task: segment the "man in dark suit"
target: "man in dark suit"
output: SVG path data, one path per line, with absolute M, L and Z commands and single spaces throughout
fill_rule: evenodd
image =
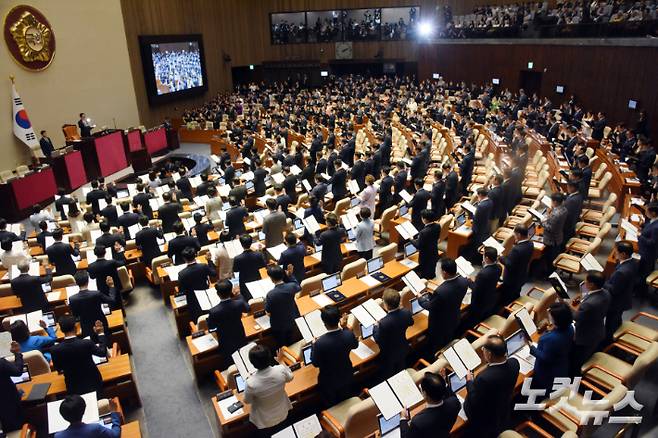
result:
M 209 181 L 209 177 L 207 173 L 202 173 L 200 176 L 202 182 L 196 187 L 196 191 L 195 192 L 196 196 L 203 196 L 208 194 L 208 188 L 214 185 L 213 181 Z
M 589 157 L 583 155 L 578 158 L 578 168 L 582 173 L 582 175 L 579 184 L 579 191 L 583 198 L 587 200 L 589 191 L 590 185 L 591 180 L 593 175 L 591 167 L 589 165 Z
M 19 263 L 17 267 L 20 273 L 19 275 L 11 280 L 11 291 L 20 298 L 22 306 L 22 313 L 29 313 L 37 310 L 48 311 L 51 307 L 42 288 L 42 284 L 49 283 L 53 277 L 50 275 L 43 277 L 29 275 L 29 260 L 24 260 Z
M 237 199 L 230 197 L 229 199 L 230 209 L 226 213 L 226 219 L 224 225 L 229 230 L 229 238 L 232 239 L 245 233 L 244 221 L 248 216 L 248 212 L 246 208 L 240 204 Z
M 342 199 L 347 195 L 347 190 L 346 186 L 347 180 L 347 174 L 346 170 L 342 168 L 342 163 L 343 163 L 341 159 L 336 159 L 334 162 L 334 166 L 335 170 L 333 175 L 329 181 L 331 185 L 334 203 Z
M 210 253 L 206 253 L 206 263 L 198 263 L 196 259 L 196 249 L 187 246 L 182 252 L 182 256 L 187 266 L 178 274 L 179 287 L 179 291 L 185 293 L 187 305 L 191 320 L 196 323 L 199 316 L 203 313 L 196 297 L 195 290 L 204 290 L 208 289 L 211 277 L 216 277 L 217 272 Z
M 444 201 L 446 187 L 446 183 L 440 170 L 435 170 L 433 174 L 434 182 L 432 186 L 431 197 L 431 205 L 436 217 L 439 218 L 445 214 L 445 199 Z
M 130 204 L 127 202 L 123 202 L 119 205 L 122 211 L 122 215 L 118 217 L 117 221 L 117 225 L 123 229 L 124 235 L 126 240 L 129 240 L 135 236 L 131 236 L 128 228 L 138 223 L 139 219 L 139 214 L 136 212 L 130 212 Z M 134 206 L 137 206 L 136 202 Z
M 173 227 L 176 236 L 168 242 L 167 256 L 171 258 L 175 265 L 181 265 L 184 261 L 182 256 L 182 252 L 189 247 L 193 248 L 196 252 L 200 250 L 201 246 L 197 238 L 186 234 L 184 226 L 181 221 L 177 221 Z
M 161 255 L 158 239 L 164 239 L 163 234 L 161 229 L 149 226 L 149 221 L 148 217 L 144 215 L 140 217 L 139 222 L 143 228 L 135 234 L 135 243 L 138 249 L 140 249 L 142 253 L 142 260 L 146 266 L 151 267 L 151 263 L 154 258 Z
M 164 203 L 158 210 L 158 219 L 162 221 L 163 232 L 166 233 L 173 231 L 173 224 L 180 220 L 178 214 L 183 211 L 182 205 L 177 201 L 173 201 L 170 192 L 165 192 L 162 196 Z
M 105 281 L 107 277 L 111 277 L 114 284 L 121 285 L 117 269 L 125 264 L 124 260 L 119 261 L 114 259 L 105 259 L 106 249 L 101 246 L 96 246 L 94 249 L 94 253 L 97 258 L 97 260 L 90 264 L 87 269 L 90 278 L 97 280 L 98 291 L 107 297 L 111 297 L 111 291 Z M 117 296 L 112 304 L 113 308 L 122 308 L 122 301 L 120 296 Z
M 407 183 L 407 173 L 405 163 L 404 161 L 399 161 L 395 164 L 398 170 L 394 178 L 394 202 L 397 203 L 401 200 L 400 192 L 406 189 Z
M 47 136 L 47 132 L 43 129 L 40 133 L 41 137 L 39 141 L 41 150 L 44 156 L 48 159 L 50 159 L 54 151 L 54 147 L 51 139 Z
M 91 126 L 87 118 L 85 113 L 81 113 L 79 114 L 80 118 L 78 124 L 80 131 L 81 138 L 90 137 L 93 126 Z
M 419 250 L 419 265 L 417 269 L 419 275 L 423 278 L 428 279 L 432 279 L 436 277 L 436 265 L 439 259 L 438 250 L 438 242 L 441 231 L 441 226 L 435 220 L 434 211 L 425 209 L 421 213 L 421 218 L 424 225 L 419 231 L 417 238 L 411 242 Z
M 658 203 L 652 202 L 646 206 L 645 210 L 647 218 L 638 237 L 638 250 L 640 257 L 638 270 L 641 280 L 638 285 L 638 293 L 643 296 L 646 292 L 647 286 L 644 280 L 653 271 L 658 255 Z
M 302 289 L 292 275 L 292 268 L 285 272 L 283 268 L 277 265 L 268 267 L 267 272 L 269 277 L 274 284 L 274 288 L 268 292 L 265 298 L 265 309 L 270 316 L 272 334 L 275 340 L 277 348 L 292 344 L 295 340 L 296 327 L 294 320 L 300 316 L 295 299 L 295 294 Z M 289 278 L 294 278 L 290 281 L 286 281 L 286 273 Z
M 176 182 L 176 186 L 181 192 L 182 198 L 185 198 L 191 201 L 193 198 L 192 187 L 188 177 L 186 175 L 186 170 L 182 169 L 179 172 L 180 178 Z
M 504 180 L 502 175 L 496 174 L 493 179 L 493 187 L 489 190 L 488 197 L 493 203 L 492 215 L 491 219 L 493 223 L 492 228 L 496 228 L 503 223 L 506 216 L 505 206 L 502 185 Z
M 89 276 L 85 271 L 80 271 L 75 274 L 76 285 L 79 287 L 79 292 L 69 298 L 69 304 L 70 309 L 73 315 L 79 318 L 82 333 L 82 337 L 91 336 L 94 332 L 93 328 L 97 320 L 101 322 L 105 331 L 109 335 L 107 320 L 102 309 L 102 304 L 112 304 L 115 300 L 115 296 L 107 296 L 95 290 L 88 290 Z M 106 282 L 106 278 L 102 278 L 99 282 Z
M 466 330 L 473 327 L 477 324 L 493 314 L 498 300 L 497 286 L 503 268 L 497 262 L 498 258 L 498 254 L 496 249 L 492 247 L 485 247 L 482 262 L 482 268 L 477 274 L 474 279 L 469 279 L 469 286 L 472 292 L 471 297 L 471 303 L 468 309 L 468 313 L 463 319 L 462 324 L 462 328 Z
M 407 410 L 403 410 L 400 425 L 401 438 L 423 438 L 427 437 L 438 438 L 449 438 L 451 430 L 456 420 L 460 410 L 460 403 L 456 395 L 450 392 L 446 383 L 441 375 L 429 372 L 426 372 L 422 378 L 420 384 L 420 388 L 427 406 L 410 420 L 408 414 Z
M 321 309 L 321 318 L 328 332 L 316 339 L 313 345 L 311 355 L 313 365 L 319 369 L 318 386 L 322 398 L 327 406 L 332 406 L 352 395 L 353 375 L 353 369 L 350 357 L 350 351 L 358 347 L 358 341 L 352 332 L 345 328 L 347 324 L 347 315 L 342 319 L 339 308 L 334 305 L 328 305 Z
M 386 166 L 383 166 L 381 172 L 381 179 L 379 191 L 379 211 L 380 209 L 379 217 L 383 211 L 390 207 L 393 201 L 392 189 L 394 184 L 394 178 L 390 174 L 390 167 Z
M 247 288 L 246 283 L 262 279 L 259 270 L 266 265 L 266 260 L 263 252 L 251 250 L 253 239 L 249 234 L 244 234 L 240 236 L 240 242 L 243 249 L 243 252 L 235 257 L 233 263 L 233 273 L 239 273 L 240 292 L 247 303 L 253 297 Z
M 431 198 L 430 192 L 424 189 L 423 186 L 424 182 L 422 178 L 418 178 L 414 180 L 416 192 L 412 198 L 409 206 L 411 209 L 411 222 L 417 229 L 421 229 L 424 225 L 422 221 L 421 214 L 423 210 L 427 209 L 428 202 Z
M 469 438 L 494 438 L 507 427 L 510 414 L 510 405 L 519 372 L 519 363 L 515 358 L 506 359 L 507 350 L 505 340 L 499 335 L 491 335 L 487 340 L 482 351 L 488 366 L 474 378 L 470 371 L 467 375 L 467 393 L 464 403 L 464 410 L 468 418 L 467 430 L 465 436 Z
M 97 180 L 93 180 L 91 183 L 92 190 L 86 194 L 86 203 L 91 204 L 93 213 L 96 214 L 100 214 L 100 210 L 98 201 L 101 199 L 105 199 L 107 193 L 99 187 L 99 183 Z
M 405 335 L 407 328 L 414 324 L 413 318 L 410 311 L 400 307 L 400 294 L 396 290 L 390 289 L 385 289 L 383 296 L 383 301 L 388 314 L 375 325 L 373 333 L 374 338 L 380 348 L 379 362 L 382 380 L 387 379 L 405 368 L 406 364 L 406 358 L 409 351 L 409 344 Z
M 361 191 L 365 186 L 365 180 L 366 172 L 365 163 L 362 158 L 363 158 L 363 154 L 360 152 L 355 153 L 356 160 L 351 170 L 351 178 L 357 182 Z
M 64 333 L 65 337 L 63 341 L 53 346 L 51 350 L 52 361 L 55 369 L 63 373 L 68 394 L 84 394 L 95 391 L 98 397 L 102 396 L 103 383 L 101 374 L 93 360 L 93 356 L 105 357 L 107 353 L 107 344 L 104 327 L 101 321 L 95 321 L 94 332 L 98 339 L 98 344 L 88 339 L 81 339 L 76 336 L 76 329 L 74 316 L 64 315 L 59 320 L 59 327 Z
M 445 205 L 448 210 L 452 208 L 458 198 L 458 193 L 459 179 L 457 174 L 454 170 L 452 165 L 448 161 L 442 165 L 442 167 L 444 178 L 446 182 L 445 193 Z
M 229 193 L 229 197 L 233 197 L 240 203 L 245 200 L 248 194 L 248 190 L 245 184 L 242 184 L 240 178 L 235 177 L 232 182 L 232 187 Z
M 326 194 L 328 190 L 327 189 L 327 184 L 323 181 L 323 177 L 319 174 L 316 174 L 314 178 L 315 184 L 311 190 L 310 195 L 315 196 L 317 200 L 322 200 Z
M 190 235 L 196 238 L 201 246 L 207 246 L 210 242 L 208 235 L 209 232 L 214 230 L 213 224 L 208 221 L 204 221 L 204 216 L 200 213 L 196 212 L 193 217 L 195 224 L 190 230 Z
M 242 321 L 242 314 L 249 312 L 249 306 L 241 296 L 234 296 L 232 291 L 233 287 L 231 282 L 227 280 L 221 280 L 215 286 L 216 291 L 220 299 L 219 303 L 210 309 L 209 315 L 207 320 L 208 330 L 215 330 L 218 336 L 219 346 L 219 353 L 225 366 L 233 364 L 232 354 L 240 348 L 247 344 L 247 340 Z
M 574 310 L 575 332 L 574 344 L 572 348 L 570 372 L 572 377 L 580 375 L 582 366 L 599 347 L 605 338 L 605 325 L 604 320 L 608 312 L 611 300 L 611 294 L 604 288 L 605 280 L 601 272 L 589 271 L 581 288 L 584 288 L 583 295 L 573 300 L 572 304 L 578 308 Z
M 453 339 L 459 325 L 461 304 L 468 287 L 468 280 L 457 275 L 457 266 L 454 260 L 446 257 L 441 260 L 441 274 L 444 281 L 437 289 L 421 296 L 418 302 L 425 309 L 429 311 L 428 332 L 428 352 L 430 357 L 434 357 L 435 352 Z
M 111 248 L 113 258 L 118 260 L 123 258 L 122 252 L 126 244 L 122 233 L 117 232 L 113 233 L 110 232 L 111 228 L 109 223 L 103 221 L 98 225 L 102 233 L 96 240 L 95 245 L 104 247 L 105 248 Z
M 118 216 L 116 205 L 112 204 L 112 198 L 108 193 L 105 198 L 106 206 L 100 210 L 100 214 L 105 222 L 107 222 L 112 226 L 117 226 Z
M 468 186 L 470 185 L 475 161 L 475 154 L 473 148 L 470 144 L 466 144 L 464 147 L 465 154 L 462 159 L 459 165 L 462 192 L 464 195 L 468 194 Z
M 152 208 L 149 201 L 151 198 L 149 191 L 149 186 L 142 183 L 138 183 L 136 187 L 137 193 L 133 197 L 133 203 L 137 204 L 140 207 L 142 214 L 146 215 L 149 219 L 153 219 L 153 213 Z
M 477 197 L 478 201 L 475 212 L 473 216 L 472 229 L 472 234 L 469 243 L 472 249 L 473 259 L 477 254 L 477 250 L 484 240 L 485 240 L 491 235 L 491 229 L 490 220 L 493 215 L 494 205 L 492 200 L 488 198 L 488 190 L 483 187 L 477 188 Z
M 282 253 L 278 261 L 279 265 L 286 269 L 291 265 L 293 268 L 293 276 L 296 281 L 301 284 L 305 276 L 305 272 L 304 259 L 306 255 L 306 247 L 302 242 L 298 242 L 297 237 L 294 233 L 288 233 L 285 238 L 285 242 L 287 247 Z
M 603 287 L 611 294 L 611 300 L 605 321 L 606 333 L 606 340 L 611 341 L 614 333 L 622 323 L 622 315 L 624 311 L 629 310 L 632 306 L 633 285 L 637 282 L 638 263 L 633 257 L 633 247 L 631 243 L 627 241 L 618 241 L 615 245 L 615 255 L 618 263 L 614 271 Z
M 58 190 L 58 197 L 55 201 L 55 206 L 56 210 L 60 213 L 62 221 L 67 219 L 67 212 L 72 206 L 76 204 L 76 200 L 71 197 L 67 196 L 66 190 L 60 187 Z
M 522 225 L 517 225 L 514 229 L 514 234 L 515 244 L 509 254 L 500 258 L 500 262 L 504 267 L 504 271 L 501 298 L 505 306 L 520 297 L 521 289 L 526 282 L 528 278 L 529 267 L 534 248 L 533 243 L 528 238 L 528 228 Z
M 318 239 L 321 246 L 322 244 L 321 265 L 324 273 L 328 274 L 332 274 L 340 271 L 342 264 L 342 260 L 341 243 L 346 235 L 345 230 L 338 226 L 338 219 L 334 213 L 327 213 L 325 221 L 328 228 L 321 232 Z
M 4 218 L 0 218 L 0 242 L 6 239 L 8 239 L 12 241 L 12 242 L 22 240 L 20 237 L 13 232 L 7 230 L 7 222 Z
M 576 224 L 579 220 L 581 213 L 584 199 L 578 191 L 578 184 L 572 180 L 567 183 L 567 192 L 568 194 L 563 203 L 564 206 L 567 211 L 567 216 L 565 221 L 563 237 L 565 243 L 567 241 L 575 235 L 575 230 Z
M 297 191 L 296 187 L 297 187 L 298 180 L 297 176 L 292 174 L 289 167 L 285 166 L 283 169 L 284 180 L 282 184 L 284 188 L 285 192 L 290 198 L 293 204 L 297 204 Z
M 56 275 L 60 276 L 68 274 L 73 275 L 77 269 L 76 264 L 71 257 L 75 256 L 75 257 L 79 256 L 79 243 L 75 242 L 74 247 L 67 243 L 62 243 L 63 233 L 62 229 L 58 228 L 51 233 L 55 242 L 46 249 L 46 253 L 51 264 L 55 265 Z

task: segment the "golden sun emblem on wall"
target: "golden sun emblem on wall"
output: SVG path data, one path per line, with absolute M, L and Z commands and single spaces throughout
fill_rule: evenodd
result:
M 52 61 L 55 53 L 55 37 L 51 26 L 47 19 L 39 10 L 27 5 L 21 5 L 13 8 L 6 14 L 4 26 L 4 35 L 7 46 L 14 60 L 23 67 L 35 71 L 42 70 L 48 67 Z
M 19 49 L 21 56 L 26 62 L 41 61 L 48 61 L 50 58 L 49 42 L 51 37 L 51 30 L 44 24 L 38 21 L 32 13 L 26 11 L 21 15 L 20 19 L 11 26 L 10 31 Z

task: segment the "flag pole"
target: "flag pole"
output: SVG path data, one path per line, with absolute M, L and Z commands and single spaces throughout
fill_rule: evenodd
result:
M 15 76 L 13 75 L 9 75 L 9 78 L 11 81 L 13 85 L 15 82 Z

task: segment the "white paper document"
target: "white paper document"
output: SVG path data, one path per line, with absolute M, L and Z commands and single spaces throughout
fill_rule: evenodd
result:
M 359 344 L 357 348 L 353 350 L 354 354 L 361 359 L 364 360 L 373 355 L 374 351 L 367 346 L 367 345 L 362 342 L 359 342 Z
M 200 307 L 204 311 L 208 311 L 219 303 L 220 299 L 215 289 L 211 288 L 206 290 L 195 290 L 194 292 Z
M 165 271 L 169 277 L 170 281 L 178 281 L 178 276 L 181 271 L 188 265 L 185 264 L 181 264 L 183 265 L 176 265 L 168 266 L 164 268 Z
M 58 400 L 53 402 L 49 402 L 47 405 L 48 429 L 49 434 L 53 434 L 65 430 L 71 424 L 63 418 L 59 411 L 60 406 L 63 400 Z M 87 423 L 94 423 L 99 421 L 98 404 L 95 391 L 81 395 L 86 404 L 85 410 L 82 418 L 82 422 Z
M 463 257 L 461 256 L 455 260 L 459 274 L 464 277 L 469 277 L 474 271 L 475 270 L 471 263 Z
M 281 258 L 282 253 L 287 249 L 287 246 L 283 243 L 273 247 L 267 248 L 267 252 L 271 255 L 274 260 L 277 261 Z
M 238 401 L 237 397 L 234 395 L 225 399 L 217 401 L 222 415 L 226 419 L 230 419 L 237 416 L 244 414 L 244 408 L 238 409 L 232 413 L 228 412 L 228 407 Z
M 481 364 L 481 360 L 467 339 L 462 339 L 444 351 L 443 354 L 453 370 L 461 380 L 464 378 L 468 371 L 472 371 Z
M 420 391 L 411 378 L 405 369 L 385 381 L 368 390 L 370 395 L 385 419 L 389 419 L 394 416 L 400 413 L 403 408 L 410 409 L 423 401 L 423 397 Z
M 491 247 L 495 248 L 498 252 L 499 257 L 502 253 L 503 253 L 505 249 L 503 245 L 499 242 L 492 236 L 488 237 L 482 244 L 486 247 Z
M 530 336 L 534 335 L 537 331 L 537 328 L 531 316 L 524 306 L 515 313 L 515 317 L 522 326 L 526 333 Z
M 268 278 L 263 279 L 251 282 L 247 282 L 246 285 L 251 294 L 253 298 L 264 298 L 270 290 L 271 291 L 274 287 L 274 283 Z
M 404 240 L 409 240 L 418 234 L 418 231 L 409 220 L 395 226 L 395 228 L 400 235 Z
M 425 280 L 421 279 L 415 271 L 410 271 L 402 277 L 403 281 L 416 296 L 420 294 L 426 289 L 426 284 Z
M 312 300 L 321 307 L 321 308 L 326 306 L 329 305 L 335 304 L 335 302 L 325 294 L 324 293 L 320 293 L 312 297 Z
M 580 261 L 580 263 L 584 269 L 588 271 L 592 270 L 594 271 L 603 272 L 604 269 L 591 253 L 587 253 Z
M 218 347 L 218 342 L 213 335 L 209 333 L 198 338 L 192 339 L 192 342 L 199 351 L 199 352 L 203 352 Z
M 402 199 L 408 204 L 410 203 L 413 198 L 413 196 L 403 189 L 399 194 Z

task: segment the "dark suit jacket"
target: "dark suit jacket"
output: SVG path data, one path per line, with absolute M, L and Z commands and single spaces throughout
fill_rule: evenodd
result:
M 478 203 L 473 219 L 472 233 L 471 242 L 477 246 L 479 246 L 491 233 L 490 221 L 493 215 L 493 209 L 494 205 L 491 199 L 487 198 Z
M 388 313 L 384 318 L 382 318 L 374 328 L 373 335 L 380 349 L 380 365 L 383 369 L 386 376 L 389 377 L 404 368 L 406 357 L 409 351 L 409 344 L 405 335 L 407 328 L 414 324 L 413 318 L 411 312 L 406 309 L 400 308 Z
M 565 223 L 565 227 L 564 231 L 566 236 L 572 236 L 573 231 L 579 219 L 581 213 L 583 202 L 583 198 L 581 194 L 576 192 L 568 196 L 565 200 L 563 204 L 567 211 L 567 217 Z
M 527 240 L 516 244 L 514 246 L 508 255 L 501 258 L 501 262 L 505 268 L 503 278 L 503 283 L 507 286 L 511 286 L 519 289 L 524 285 L 527 280 L 528 276 L 529 265 L 534 249 L 532 241 Z
M 261 279 L 260 268 L 265 267 L 266 263 L 265 257 L 262 252 L 247 250 L 235 257 L 233 263 L 233 273 L 239 273 L 240 292 L 247 302 L 253 297 L 246 286 L 247 282 L 255 281 Z
M 66 243 L 60 242 L 56 242 L 46 249 L 46 253 L 50 262 L 55 265 L 56 271 L 56 275 L 60 276 L 67 274 L 73 275 L 77 270 L 76 263 L 73 261 L 72 256 L 79 256 L 79 251 Z
M 211 224 L 202 222 L 202 223 L 197 224 L 192 228 L 195 230 L 196 236 L 195 236 L 201 246 L 208 245 L 210 242 L 208 237 L 208 233 L 214 229 Z
M 156 228 L 146 227 L 139 231 L 138 231 L 135 237 L 135 242 L 138 248 L 140 248 L 142 252 L 142 259 L 146 265 L 150 267 L 152 259 L 162 254 L 161 253 L 158 243 L 158 238 L 162 239 L 163 237 L 162 231 Z
M 569 375 L 570 353 L 573 342 L 574 333 L 572 325 L 562 330 L 554 329 L 543 334 L 540 338 L 536 347 L 530 345 L 530 352 L 536 358 L 534 368 L 533 381 L 533 387 L 547 389 L 551 389 L 554 381 L 554 377 L 564 377 Z
M 100 210 L 98 202 L 100 199 L 104 199 L 107 193 L 103 190 L 98 189 L 94 189 L 88 192 L 86 196 L 86 200 L 87 204 L 92 204 L 92 211 L 96 214 L 100 213 Z
M 79 318 L 82 331 L 82 337 L 93 335 L 93 328 L 96 321 L 101 321 L 107 334 L 108 323 L 101 307 L 103 303 L 110 304 L 114 301 L 114 297 L 110 297 L 103 294 L 98 291 L 86 290 L 82 290 L 77 294 L 73 295 L 69 300 L 69 306 L 73 315 Z
M 432 198 L 430 192 L 422 188 L 421 187 L 414 195 L 409 206 L 412 208 L 411 217 L 412 224 L 418 229 L 422 227 L 423 223 L 421 217 L 421 212 L 427 208 L 428 201 Z
M 439 217 L 445 214 L 445 203 L 444 199 L 446 187 L 446 184 L 444 180 L 440 180 L 433 184 L 431 193 L 431 197 L 432 209 Z
M 292 203 L 297 203 L 297 194 L 296 190 L 297 178 L 295 175 L 289 174 L 291 175 L 286 176 L 282 184 L 286 193 L 291 199 Z
M 351 170 L 351 178 L 355 180 L 358 184 L 360 189 L 363 189 L 365 186 L 365 181 L 366 171 L 365 164 L 363 160 L 357 160 Z
M 610 294 L 607 290 L 603 289 L 597 292 L 590 293 L 583 299 L 574 315 L 575 327 L 576 332 L 575 337 L 575 344 L 593 348 L 601 343 L 605 336 L 605 330 L 604 319 L 608 311 L 611 300 Z
M 336 170 L 330 181 L 332 188 L 332 192 L 335 201 L 339 200 L 343 198 L 347 195 L 346 180 L 347 182 L 347 173 L 343 168 Z
M 637 260 L 630 258 L 616 266 L 615 270 L 605 284 L 604 288 L 608 290 L 611 296 L 610 309 L 620 311 L 629 310 L 632 306 L 633 285 L 637 282 L 638 264 Z
M 379 192 L 379 202 L 381 210 L 382 211 L 391 206 L 392 194 L 391 190 L 394 184 L 394 180 L 392 176 L 388 175 L 381 179 L 381 182 Z
M 340 246 L 342 241 L 345 236 L 345 231 L 340 227 L 326 228 L 319 236 L 319 241 L 322 246 L 321 263 L 324 272 L 328 274 L 332 274 L 339 271 L 342 265 L 342 255 Z
M 220 353 L 225 359 L 230 357 L 232 353 L 248 343 L 242 322 L 242 314 L 249 312 L 249 307 L 243 299 L 228 299 L 223 300 L 211 309 L 207 321 L 208 329 L 217 329 Z
M 22 274 L 11 280 L 11 288 L 14 294 L 18 296 L 21 300 L 23 313 L 27 313 L 39 310 L 48 311 L 51 307 L 41 286 L 43 283 L 47 283 L 51 280 L 51 276 L 45 277 L 32 276 L 28 274 Z
M 111 204 L 100 210 L 100 215 L 112 226 L 117 226 L 118 218 L 118 214 L 116 209 L 116 205 Z
M 297 282 L 301 283 L 305 276 L 305 272 L 304 259 L 306 255 L 306 247 L 301 243 L 298 244 L 283 251 L 278 262 L 285 270 L 289 264 L 293 264 L 293 274 Z
M 248 217 L 248 213 L 245 207 L 240 206 L 236 206 L 229 209 L 226 213 L 226 220 L 224 225 L 228 228 L 229 234 L 229 238 L 232 239 L 244 233 L 245 233 L 244 219 Z
M 488 197 L 493 203 L 492 219 L 500 219 L 505 217 L 505 205 L 503 195 L 503 191 L 502 186 L 494 186 L 489 192 Z
M 209 278 L 217 275 L 215 267 L 211 261 L 207 264 L 194 262 L 185 267 L 179 274 L 178 278 L 179 284 L 179 291 L 185 293 L 186 297 L 188 310 L 192 321 L 196 322 L 199 316 L 203 313 L 194 292 L 196 290 L 206 290 L 209 286 Z
M 51 139 L 47 137 L 46 138 L 42 137 L 39 141 L 41 149 L 43 153 L 46 158 L 50 158 L 54 149 Z
M 87 269 L 90 278 L 96 279 L 98 290 L 103 294 L 109 297 L 110 295 L 110 289 L 106 283 L 106 277 L 109 276 L 113 279 L 115 286 L 121 289 L 121 285 L 117 269 L 125 264 L 124 263 L 113 259 L 98 259 L 90 264 Z M 118 303 L 113 303 L 113 305 L 120 304 L 120 300 Z
M 176 266 L 184 263 L 182 255 L 183 250 L 188 247 L 191 247 L 198 251 L 200 250 L 201 246 L 197 238 L 192 236 L 183 235 L 179 235 L 168 241 L 167 256 L 171 258 Z
M 253 178 L 255 195 L 261 197 L 259 196 L 264 196 L 266 189 L 265 179 L 267 175 L 267 171 L 262 168 L 257 168 L 254 172 L 254 180 Z
M 463 157 L 461 162 L 459 166 L 461 179 L 463 190 L 466 190 L 467 186 L 471 181 L 474 164 L 475 159 L 473 151 Z
M 460 402 L 454 394 L 444 399 L 442 405 L 424 409 L 413 417 L 410 421 L 401 421 L 400 426 L 402 438 L 448 438 L 451 430 L 455 422 L 460 410 Z
M 353 380 L 353 368 L 349 355 L 351 350 L 358 347 L 358 341 L 351 331 L 344 329 L 340 329 L 335 331 L 326 333 L 317 339 L 313 345 L 312 350 L 312 364 L 319 369 L 318 384 L 320 388 L 321 392 L 325 393 L 334 391 L 339 388 L 344 388 L 351 385 Z
M 441 232 L 441 228 L 439 224 L 435 222 L 425 225 L 419 232 L 417 238 L 413 242 L 414 246 L 419 250 L 419 268 L 420 274 L 423 278 L 430 279 L 434 278 L 436 275 L 436 264 L 439 258 L 438 253 L 438 240 Z
M 183 211 L 182 205 L 177 202 L 168 202 L 161 206 L 158 210 L 158 217 L 162 222 L 162 227 L 164 232 L 167 233 L 173 231 L 173 225 L 175 222 L 180 220 L 178 214 Z
M 289 331 L 295 328 L 295 324 L 294 319 L 300 316 L 295 299 L 295 294 L 302 289 L 297 282 L 279 283 L 266 295 L 265 304 L 265 309 L 270 315 L 271 327 L 273 331 Z
M 429 311 L 428 336 L 434 352 L 437 348 L 442 347 L 453 338 L 460 321 L 460 310 L 462 301 L 466 293 L 468 286 L 468 282 L 464 277 L 457 276 L 452 279 L 444 281 L 432 294 L 427 294 L 419 299 L 419 304 L 425 309 Z
M 394 178 L 394 184 L 395 194 L 399 194 L 400 192 L 406 188 L 407 180 L 407 172 L 403 170 L 397 173 Z
M 19 377 L 23 373 L 24 363 L 22 354 L 13 355 L 15 362 L 10 362 L 4 358 L 0 358 L 0 406 L 3 406 L 0 410 L 0 422 L 3 427 L 3 431 L 7 432 L 20 429 L 23 424 L 23 414 L 21 406 L 21 396 L 16 385 L 12 382 L 11 377 Z
M 654 263 L 658 255 L 658 220 L 651 223 L 645 223 L 638 238 L 639 253 L 642 259 L 643 264 L 647 262 Z
M 117 220 L 117 224 L 123 228 L 125 239 L 129 240 L 135 236 L 131 236 L 128 227 L 132 226 L 138 223 L 139 219 L 139 214 L 132 212 L 126 212 L 120 216 Z
M 117 241 L 122 247 L 125 247 L 125 239 L 121 235 L 112 233 L 105 233 L 96 239 L 95 245 L 99 246 L 103 246 L 105 248 L 111 248 L 112 256 L 116 258 L 117 254 L 114 249 L 114 245 Z
M 193 196 L 191 183 L 187 177 L 181 177 L 176 183 L 176 187 L 181 191 L 182 197 L 188 199 L 188 200 L 192 200 Z
M 464 409 L 468 419 L 468 436 L 495 437 L 506 427 L 509 416 L 511 400 L 519 371 L 519 364 L 517 360 L 512 358 L 499 365 L 489 365 L 471 381 L 467 383 L 467 395 L 464 402 Z
M 492 314 L 497 302 L 497 283 L 503 269 L 499 264 L 495 263 L 483 267 L 476 276 L 474 281 L 469 281 L 470 286 L 472 291 L 471 302 L 469 309 L 469 317 L 473 320 L 477 319 L 478 322 Z
M 99 345 L 88 339 L 73 338 L 64 340 L 60 343 L 52 347 L 51 354 L 54 367 L 56 370 L 63 372 L 68 394 L 76 394 L 81 395 L 95 390 L 100 397 L 103 386 L 102 377 L 96 365 L 93 361 L 92 355 L 99 356 L 106 356 L 107 352 L 105 342 L 105 336 L 99 336 Z
M 133 201 L 137 203 L 141 208 L 142 213 L 151 219 L 153 218 L 153 212 L 148 199 L 151 199 L 151 196 L 147 193 L 142 192 L 137 194 L 133 197 Z
M 446 177 L 445 200 L 447 208 L 451 208 L 457 200 L 457 196 L 458 186 L 459 181 L 457 173 L 452 170 Z

